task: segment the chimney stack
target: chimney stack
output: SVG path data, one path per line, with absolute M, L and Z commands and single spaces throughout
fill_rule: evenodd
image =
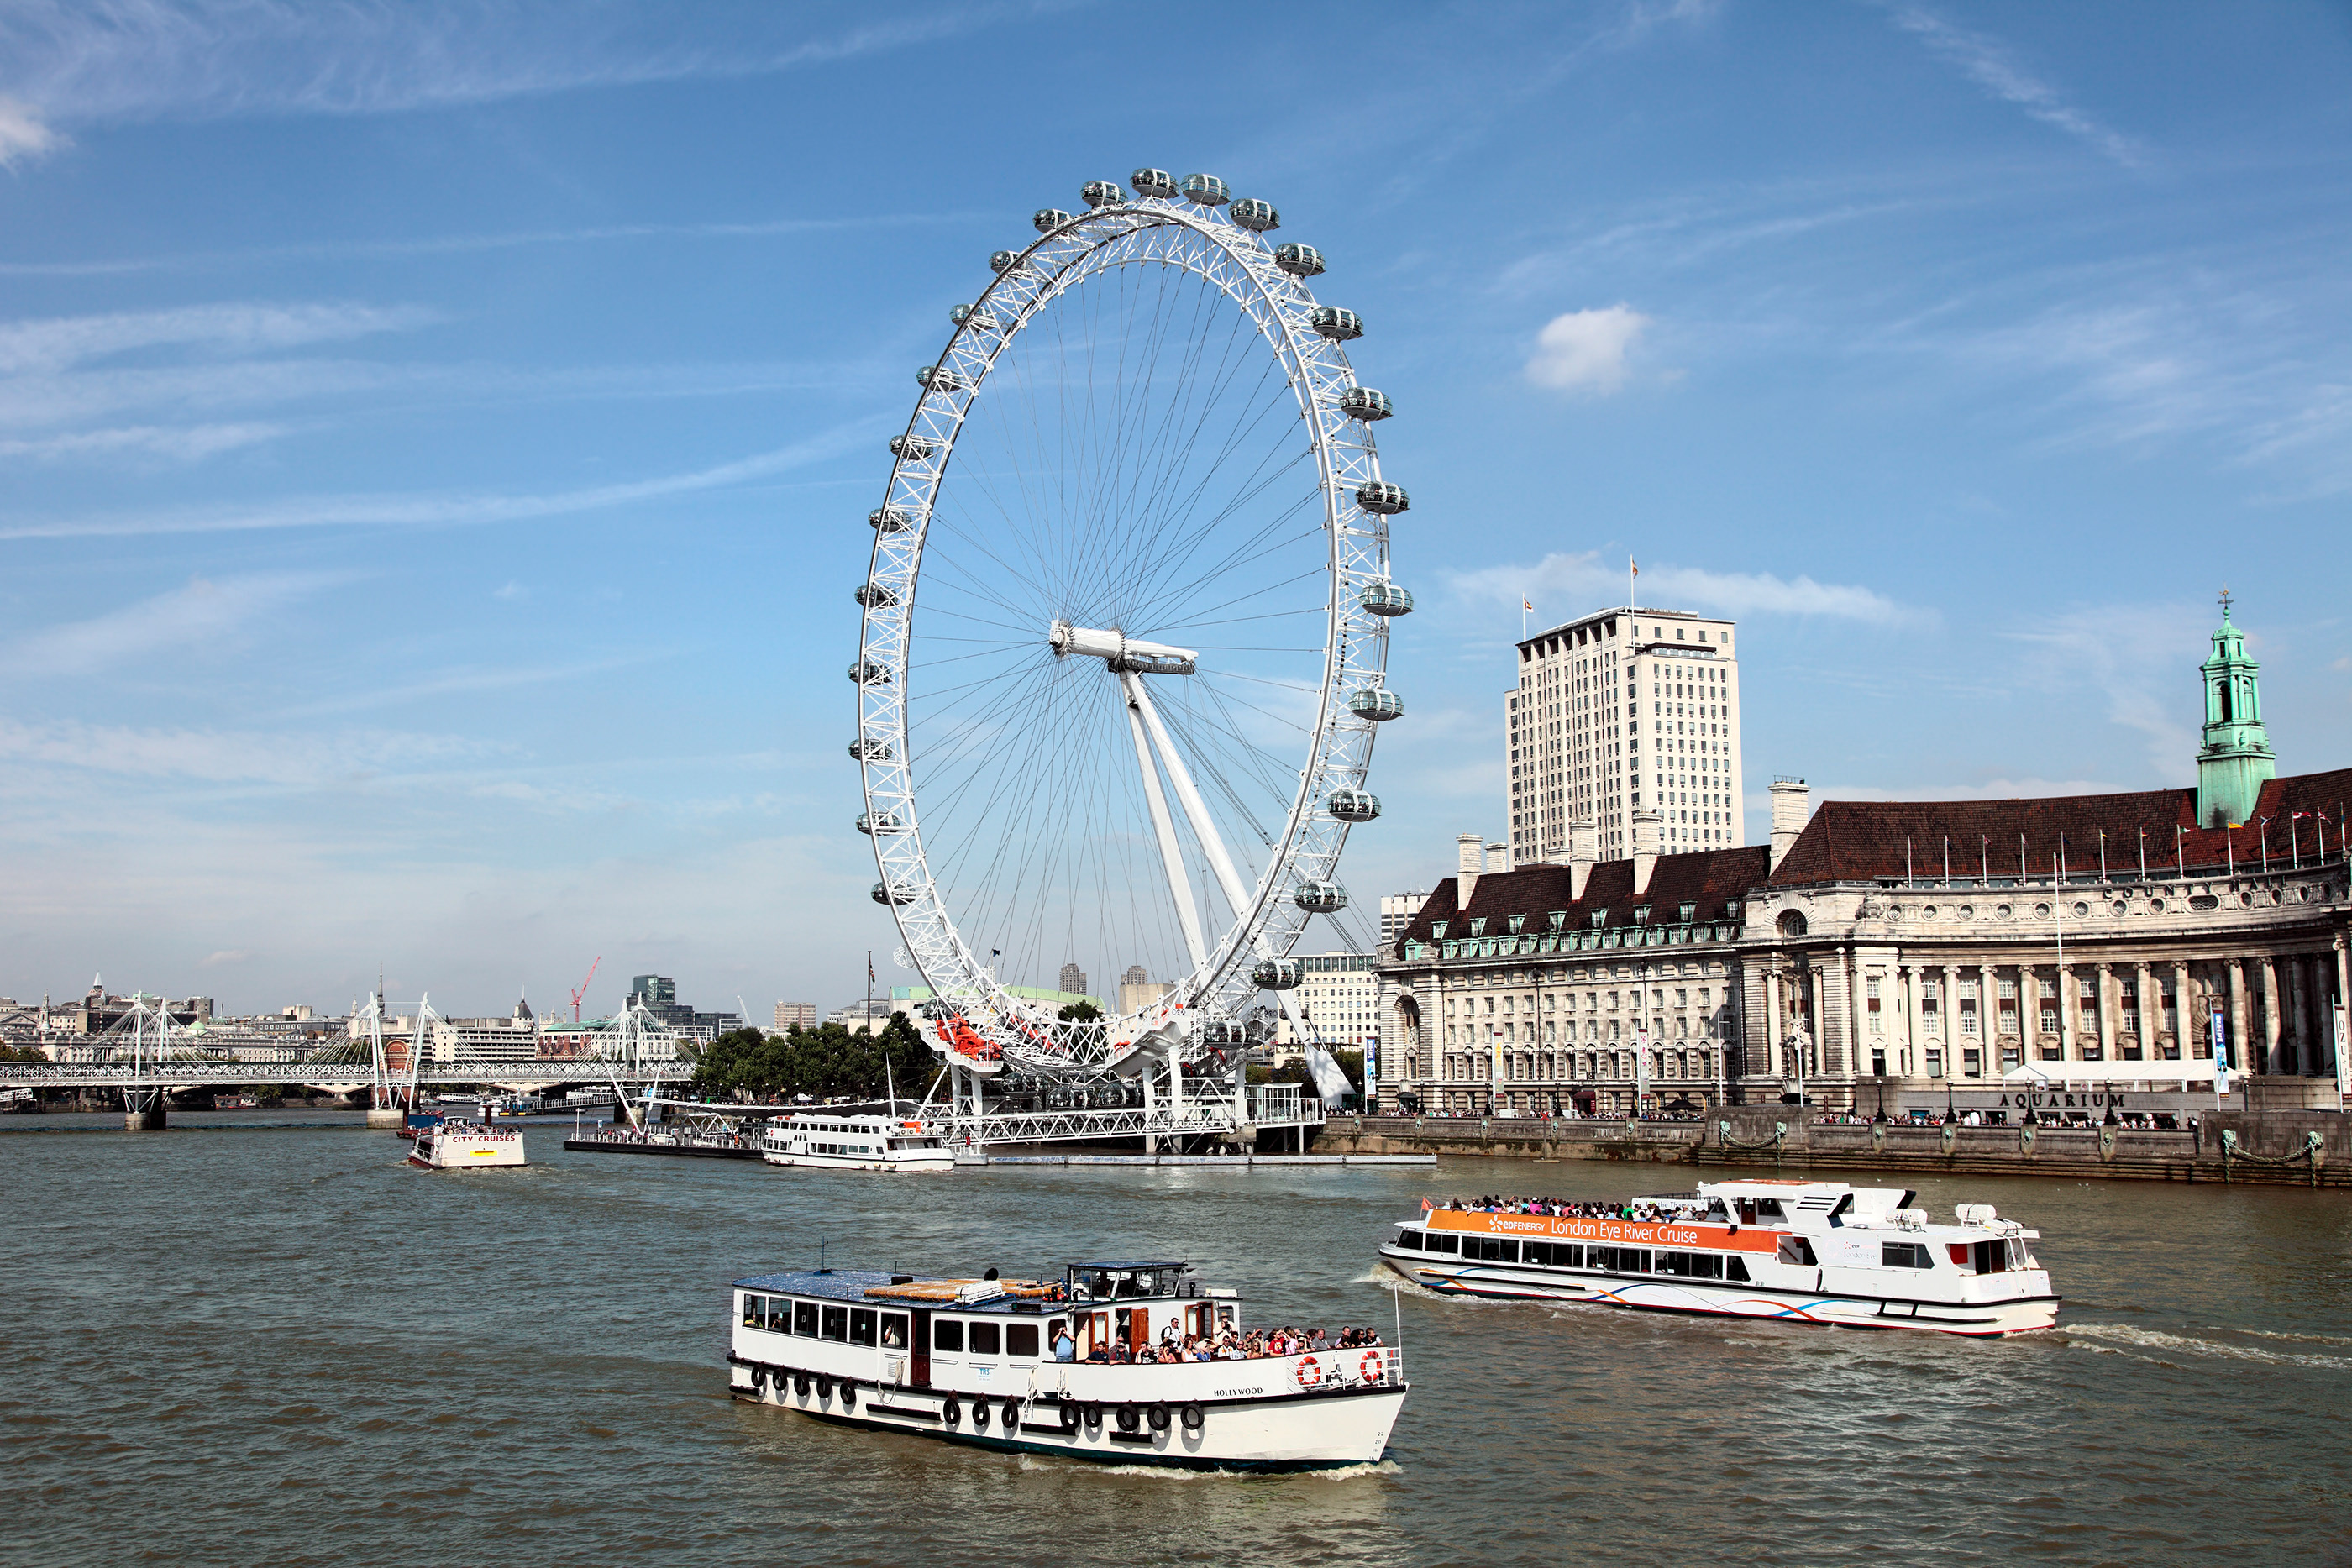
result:
M 1662 811 L 1652 807 L 1633 812 L 1633 875 L 1634 896 L 1646 895 L 1658 852 Z
M 1483 838 L 1475 834 L 1458 834 L 1457 839 L 1458 854 L 1456 911 L 1467 911 L 1484 863 Z
M 1770 869 L 1776 872 L 1802 832 L 1810 815 L 1810 790 L 1804 779 L 1792 778 L 1776 778 L 1770 786 Z
M 1507 842 L 1485 846 L 1485 870 L 1488 873 L 1508 873 L 1513 869 L 1510 848 Z
M 1589 817 L 1570 822 L 1570 866 L 1571 876 L 1571 900 L 1581 899 L 1593 865 L 1597 860 L 1597 822 Z

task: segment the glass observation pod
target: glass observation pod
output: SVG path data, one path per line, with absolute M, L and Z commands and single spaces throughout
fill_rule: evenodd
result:
M 869 583 L 861 585 L 854 593 L 854 599 L 860 606 L 870 609 L 888 606 L 897 603 L 897 596 L 887 588 Z
M 848 677 L 856 684 L 868 686 L 888 684 L 891 678 L 890 673 L 886 666 L 872 662 L 861 661 L 848 666 Z
M 1215 206 L 1225 204 L 1229 199 L 1229 189 L 1221 178 L 1207 173 L 1190 173 L 1183 177 L 1179 188 L 1185 198 L 1198 204 Z
M 1139 197 L 1172 199 L 1179 194 L 1179 186 L 1174 177 L 1165 171 L 1142 167 L 1133 172 L 1129 178 L 1129 184 Z
M 861 813 L 856 820 L 856 831 L 867 835 L 890 834 L 903 831 L 894 815 L 887 813 L 876 814 Z
M 1262 961 L 1253 968 L 1251 978 L 1262 989 L 1285 990 L 1296 988 L 1301 982 L 1303 971 L 1298 960 L 1288 958 L 1270 958 Z
M 861 738 L 849 744 L 848 754 L 853 759 L 863 761 L 886 761 L 890 759 L 892 752 L 889 743 L 879 739 Z
M 1348 907 L 1348 894 L 1341 885 L 1329 881 L 1309 880 L 1299 884 L 1293 894 L 1294 903 L 1300 908 L 1310 913 L 1329 914 Z
M 1010 271 L 1022 269 L 1027 266 L 1024 252 L 1010 250 L 1001 250 L 992 254 L 988 261 L 992 271 L 1001 275 Z
M 1089 208 L 1096 209 L 1124 204 L 1126 193 L 1116 181 L 1091 181 L 1083 185 L 1081 197 Z
M 1048 207 L 1037 211 L 1033 216 L 1033 225 L 1042 234 L 1048 234 L 1075 221 L 1073 214 L 1059 209 Z
M 1393 617 L 1411 613 L 1414 608 L 1412 597 L 1407 590 L 1388 581 L 1377 581 L 1366 584 L 1359 592 L 1360 602 L 1370 612 L 1376 615 Z
M 969 326 L 976 330 L 992 332 L 999 329 L 1000 323 L 992 314 L 978 310 L 974 305 L 967 303 L 954 306 L 950 312 L 950 322 L 958 327 Z
M 1356 491 L 1356 497 L 1359 505 L 1363 510 L 1386 516 L 1399 514 L 1409 509 L 1409 496 L 1402 486 L 1384 481 L 1366 484 Z
M 1381 803 L 1377 796 L 1367 791 L 1351 789 L 1343 789 L 1334 792 L 1327 800 L 1327 810 L 1331 818 L 1347 822 L 1359 823 L 1373 821 L 1381 815 Z
M 1280 227 L 1278 212 L 1271 204 L 1255 198 L 1233 200 L 1229 210 L 1234 222 L 1244 228 L 1262 233 Z
M 1348 389 L 1340 397 L 1339 406 L 1345 415 L 1367 423 L 1375 422 L 1391 417 L 1394 411 L 1391 401 L 1385 393 L 1375 389 L 1358 386 Z
M 908 531 L 916 526 L 917 514 L 902 508 L 882 507 L 869 512 L 868 518 L 869 526 L 878 532 L 890 533 Z M 892 442 L 894 452 L 898 449 L 898 441 Z M 927 449 L 919 455 L 929 455 Z M 927 446 L 927 443 L 915 444 Z
M 1310 324 L 1318 334 L 1336 342 L 1353 341 L 1363 334 L 1364 327 L 1361 318 L 1351 310 L 1333 306 L 1319 306 L 1310 315 Z
M 961 382 L 951 371 L 938 365 L 928 365 L 917 369 L 916 379 L 919 384 L 935 392 L 952 392 L 961 389 Z
M 925 439 L 909 435 L 902 435 L 892 437 L 887 445 L 893 455 L 910 462 L 922 462 L 931 457 L 938 449 L 936 444 Z
M 1293 243 L 1277 247 L 1275 257 L 1277 267 L 1287 274 L 1302 278 L 1320 275 L 1325 271 L 1325 261 L 1319 251 L 1309 246 Z
M 1375 722 L 1386 721 L 1402 716 L 1403 708 L 1401 698 L 1390 690 L 1376 687 L 1360 689 L 1349 695 L 1348 704 L 1349 710 L 1358 717 Z
M 891 890 L 886 883 L 877 882 L 871 889 L 870 895 L 875 903 L 887 905 L 909 904 L 919 895 L 912 890 Z

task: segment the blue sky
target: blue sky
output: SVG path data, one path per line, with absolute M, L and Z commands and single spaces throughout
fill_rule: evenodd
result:
M 2352 468 L 2352 23 L 2342 6 L 1648 4 L 1323 6 L 334 5 L 0 0 L 0 993 L 140 987 L 251 1008 L 348 1004 L 376 972 L 457 1011 L 555 1001 L 602 955 L 588 1008 L 608 1010 L 631 972 L 670 972 L 700 1005 L 853 998 L 869 945 L 884 983 L 906 982 L 855 817 L 854 588 L 912 378 L 1033 211 L 1143 164 L 1217 172 L 1330 258 L 1318 295 L 1365 316 L 1359 372 L 1396 399 L 1383 464 L 1414 496 L 1393 553 L 1420 601 L 1391 655 L 1410 717 L 1383 730 L 1373 773 L 1388 815 L 1351 841 L 1344 874 L 1360 901 L 1449 871 L 1454 833 L 1504 826 L 1500 704 L 1523 592 L 1552 621 L 1612 601 L 1635 552 L 1645 600 L 1742 621 L 1750 839 L 1774 772 L 1843 797 L 2043 793 L 2188 782 L 2214 591 L 2237 592 L 2284 770 L 2352 764 L 2352 632 L 2342 610 Z

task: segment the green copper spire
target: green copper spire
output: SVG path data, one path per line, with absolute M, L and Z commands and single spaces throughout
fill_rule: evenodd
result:
M 2275 777 L 2275 763 L 2261 713 L 2256 663 L 2245 655 L 2242 633 L 2230 622 L 2230 595 L 2226 590 L 2220 595 L 2224 620 L 2212 637 L 2213 653 L 2201 666 L 2206 699 L 2206 712 L 2199 759 L 2198 821 L 2207 827 L 2242 824 L 2252 818 L 2263 785 Z

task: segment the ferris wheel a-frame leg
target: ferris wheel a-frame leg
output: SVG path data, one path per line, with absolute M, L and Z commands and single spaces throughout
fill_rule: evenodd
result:
M 1118 677 L 1126 701 L 1129 720 L 1150 815 L 1176 911 L 1195 972 L 1206 967 L 1207 953 L 1188 875 L 1139 711 L 1148 704 L 1137 674 L 1122 670 Z M 1190 784 L 1180 771 L 1180 789 Z

